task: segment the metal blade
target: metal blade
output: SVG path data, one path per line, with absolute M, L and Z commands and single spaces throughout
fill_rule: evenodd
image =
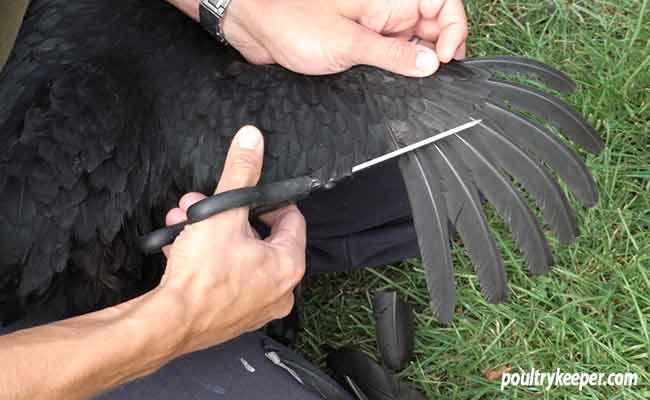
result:
M 399 149 L 370 160 L 357 165 L 352 168 L 352 172 L 354 173 L 399 156 L 419 148 L 430 144 L 473 127 L 481 123 L 481 119 L 477 120 L 474 120 L 459 126 L 451 129 L 414 143 Z

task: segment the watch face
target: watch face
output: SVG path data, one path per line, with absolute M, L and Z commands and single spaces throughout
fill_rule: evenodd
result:
M 226 9 L 230 2 L 230 0 L 202 0 L 201 5 L 209 10 L 213 15 L 219 19 L 223 18 Z

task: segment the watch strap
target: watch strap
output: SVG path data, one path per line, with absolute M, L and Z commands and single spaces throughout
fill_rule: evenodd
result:
M 199 13 L 200 23 L 205 30 L 206 30 L 221 43 L 228 44 L 223 33 L 222 26 L 222 20 L 225 15 L 226 10 L 232 0 L 200 0 Z

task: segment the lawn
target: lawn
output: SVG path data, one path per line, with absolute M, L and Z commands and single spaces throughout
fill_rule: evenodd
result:
M 375 291 L 393 288 L 417 307 L 416 357 L 401 376 L 422 388 L 430 398 L 477 399 L 507 398 L 568 399 L 650 399 L 650 5 L 648 0 L 540 1 L 475 0 L 467 2 L 470 24 L 469 55 L 526 55 L 560 68 L 578 82 L 578 92 L 566 98 L 596 126 L 608 146 L 601 155 L 587 158 L 601 191 L 598 207 L 588 210 L 578 207 L 581 236 L 574 245 L 564 247 L 549 235 L 557 264 L 547 276 L 533 279 L 526 274 L 521 255 L 513 250 L 512 238 L 501 228 L 496 228 L 509 276 L 510 295 L 507 304 L 490 305 L 482 298 L 471 265 L 459 242 L 453 248 L 459 299 L 454 322 L 446 327 L 436 322 L 428 306 L 428 296 L 419 259 L 397 265 L 311 279 L 307 286 L 303 313 L 304 329 L 299 347 L 315 359 L 323 361 L 322 345 L 352 345 L 376 356 L 370 298 Z M 637 372 L 640 384 L 634 388 L 572 387 L 556 387 L 548 391 L 537 388 L 506 388 L 502 393 L 499 380 L 488 380 L 485 373 L 504 367 L 527 370 L 578 372 Z M 494 226 L 502 226 L 497 217 L 490 217 Z

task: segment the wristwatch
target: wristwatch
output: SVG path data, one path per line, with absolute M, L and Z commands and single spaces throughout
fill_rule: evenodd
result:
M 227 45 L 228 43 L 223 33 L 222 26 L 222 19 L 223 19 L 227 8 L 232 0 L 200 0 L 199 11 L 200 23 L 204 29 L 205 29 L 221 43 Z

